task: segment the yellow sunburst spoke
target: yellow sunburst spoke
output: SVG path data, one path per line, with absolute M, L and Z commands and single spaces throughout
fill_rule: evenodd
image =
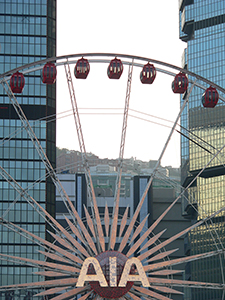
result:
M 65 216 L 64 217 L 68 224 L 70 228 L 77 238 L 85 244 L 85 243 L 79 231 L 75 225 Z
M 74 261 L 80 264 L 84 263 L 83 262 L 79 257 L 66 251 L 52 243 L 48 242 L 47 240 L 43 239 L 38 236 L 34 235 L 33 233 L 29 232 L 26 230 L 14 224 L 10 223 L 8 224 L 10 224 L 14 227 L 21 231 L 29 236 L 30 236 L 44 245 L 49 246 L 47 247 L 51 248 L 57 252 L 70 259 L 73 263 Z
M 50 271 L 41 271 L 39 272 L 34 272 L 33 274 L 44 276 L 49 277 L 61 277 L 70 276 L 70 274 L 65 274 L 60 272 Z
M 65 218 L 72 231 L 75 235 L 76 236 L 77 236 L 84 245 L 89 245 L 92 252 L 93 251 L 96 255 L 97 253 L 97 251 L 94 243 L 91 237 L 89 236 L 91 235 L 88 236 L 84 233 L 83 232 L 85 239 L 86 237 L 87 243 L 80 234 L 78 230 L 74 224 L 72 224 L 72 223 L 66 216 Z
M 3 290 L 4 288 L 11 289 L 32 288 L 48 287 L 49 288 L 57 286 L 59 287 L 63 287 L 76 284 L 77 280 L 77 278 L 69 278 L 67 279 L 62 279 L 50 280 L 35 282 L 32 283 L 18 284 L 3 286 L 0 287 L 0 290 Z
M 54 227 L 55 230 L 58 231 L 58 229 L 62 231 L 63 230 L 64 230 L 63 228 L 50 214 L 32 197 L 15 181 L 2 167 L 0 167 L 10 178 L 19 189 L 20 190 L 24 192 L 20 195 L 27 201 L 27 196 L 29 200 L 29 201 L 36 205 L 40 210 L 38 213 L 44 218 L 44 216 L 39 212 L 41 211 L 43 212 L 45 216 L 45 220 L 49 223 L 50 226 Z M 73 206 L 65 191 L 61 185 L 61 187 L 62 189 L 64 194 L 66 197 L 69 204 Z M 57 228 L 56 228 L 51 224 L 53 223 Z M 46 158 L 48 161 L 47 157 Z M 48 221 L 50 220 L 51 222 Z M 24 196 L 26 195 L 26 197 Z M 36 207 L 35 209 L 37 209 Z
M 125 247 L 127 244 L 129 238 L 134 227 L 134 225 L 138 216 L 139 212 L 139 210 L 137 214 L 137 210 L 136 209 L 134 216 L 133 214 L 133 218 L 131 220 L 130 224 L 129 224 L 127 229 L 122 240 L 120 244 L 119 249 L 119 250 L 117 251 L 122 252 Z M 139 204 L 140 206 L 140 203 Z
M 35 293 L 35 297 L 40 296 L 44 296 L 53 294 L 61 292 L 68 288 L 70 288 L 70 286 L 66 286 L 64 287 L 60 287 L 49 289 L 40 293 L 36 294 Z
M 200 259 L 206 258 L 212 256 L 218 255 L 224 252 L 223 250 L 218 250 L 220 251 L 214 251 L 202 254 L 192 255 L 194 256 L 189 256 L 181 258 L 170 260 L 148 265 L 145 265 L 144 268 L 145 272 L 146 272 L 163 268 L 164 267 L 177 265 L 182 263 L 185 262 L 193 261 L 202 258 Z
M 72 244 L 74 244 L 77 249 L 87 257 L 89 256 L 89 255 L 85 249 L 63 228 L 63 226 L 56 221 L 45 209 L 32 198 L 32 200 L 39 208 L 39 209 L 43 211 L 44 213 L 51 221 L 66 237 Z M 49 231 L 51 234 L 53 233 Z M 71 249 L 72 251 L 75 249 Z
M 143 195 L 139 203 L 134 215 L 130 224 L 129 223 L 128 229 L 126 233 L 126 239 L 125 237 L 123 242 L 122 240 L 119 250 L 120 251 L 122 251 L 125 246 L 125 242 L 126 243 L 128 239 L 130 234 L 131 234 L 132 228 L 131 226 L 134 226 L 134 224 L 136 220 L 142 206 L 144 199 L 143 199 L 145 195 Z M 172 208 L 176 203 L 178 201 L 179 197 L 174 200 L 174 201 L 158 218 L 149 228 L 145 233 L 144 235 L 144 239 L 155 229 L 160 222 L 165 216 Z M 146 249 L 146 246 L 145 247 Z
M 128 215 L 129 207 L 127 207 L 124 213 L 123 217 L 121 221 L 120 228 L 119 237 L 121 237 L 124 230 L 125 226 L 127 223 L 127 219 Z
M 90 170 L 88 170 L 88 175 L 90 182 L 91 190 L 92 200 L 94 212 L 97 227 L 98 235 L 98 240 L 100 244 L 101 248 L 104 253 L 105 250 L 105 241 L 104 237 L 103 230 L 99 213 L 98 205 L 97 204 L 96 197 L 94 191 L 93 185 L 91 177 Z
M 62 225 L 55 220 L 56 219 L 52 217 L 42 206 L 31 197 L 30 197 L 32 200 L 46 216 L 61 232 L 62 233 L 68 238 L 68 240 L 72 241 L 73 239 L 70 234 L 66 231 Z
M 135 223 L 137 219 L 146 196 L 151 184 L 153 178 L 151 177 L 148 182 L 145 190 L 133 216 L 125 234 L 123 239 L 122 240 L 119 248 L 119 252 L 122 252 L 127 243 L 133 229 Z M 178 201 L 179 197 L 178 198 L 174 200 L 174 201 L 164 212 L 151 226 L 148 231 L 149 231 L 149 233 L 153 231 L 154 229 L 160 222 L 164 217 L 172 208 L 176 203 Z
M 6 221 L 9 229 L 16 228 L 18 233 L 30 240 L 34 240 L 41 247 L 49 252 L 37 251 L 55 262 L 42 261 L 1 254 L 0 259 L 11 262 L 31 266 L 43 270 L 33 274 L 49 277 L 63 277 L 59 279 L 50 280 L 39 282 L 22 284 L 0 287 L 4 291 L 15 289 L 29 288 L 42 288 L 49 289 L 39 293 L 35 296 L 41 296 L 57 294 L 52 300 L 66 300 L 73 299 L 76 295 L 80 294 L 80 300 L 85 300 L 91 295 L 92 299 L 97 300 L 104 299 L 98 295 L 95 296 L 88 283 L 83 287 L 79 284 L 77 288 L 75 287 L 84 259 L 96 255 L 101 251 L 105 252 L 105 238 L 103 234 L 103 229 L 95 197 L 94 195 L 93 208 L 93 220 L 85 206 L 86 223 L 83 222 L 75 209 L 71 207 L 76 219 L 73 224 L 66 216 L 65 219 L 69 226 L 69 232 L 34 200 L 33 201 L 43 212 L 39 212 L 50 225 L 55 229 L 57 234 L 49 231 L 56 241 L 69 250 L 65 250 L 35 235 L 16 225 Z M 148 276 L 148 280 L 144 276 L 146 281 L 150 283 L 150 287 L 142 281 L 143 287 L 135 282 L 131 290 L 119 300 L 128 300 L 129 296 L 134 300 L 147 299 L 152 299 L 165 300 L 170 299 L 163 294 L 184 294 L 172 288 L 173 286 L 182 287 L 206 288 L 215 289 L 225 289 L 225 285 L 209 283 L 179 280 L 162 277 L 165 276 L 181 273 L 181 270 L 171 270 L 166 268 L 191 261 L 211 256 L 224 254 L 223 250 L 214 251 L 207 253 L 190 256 L 177 259 L 162 261 L 165 257 L 168 257 L 178 249 L 160 252 L 161 249 L 182 236 L 194 228 L 205 222 L 205 220 L 200 221 L 173 236 L 161 243 L 155 243 L 162 235 L 166 229 L 163 230 L 154 236 L 152 231 L 177 201 L 177 198 L 158 219 L 142 234 L 148 215 L 144 219 L 135 230 L 130 226 L 136 222 L 137 214 L 142 204 L 142 198 L 126 231 L 125 228 L 128 222 L 128 214 L 129 208 L 127 207 L 122 219 L 118 220 L 119 201 L 117 198 L 114 219 L 110 220 L 108 208 L 106 203 L 104 216 L 105 236 L 109 238 L 109 244 L 114 248 L 117 236 L 115 234 L 120 226 L 119 237 L 126 232 L 118 249 L 121 253 L 130 238 L 130 243 L 134 243 L 126 254 L 129 258 L 133 255 L 135 251 L 142 252 L 137 258 L 138 262 L 145 260 L 143 274 Z M 77 253 L 77 256 L 71 253 L 71 251 Z M 135 231 L 131 238 L 131 231 Z M 146 252 L 143 251 L 147 248 Z M 133 241 L 137 239 L 135 243 Z
M 89 297 L 92 292 L 91 290 L 90 292 L 89 292 L 85 294 L 81 297 L 80 296 L 79 300 L 84 300 L 88 297 Z
M 69 233 L 60 225 L 59 227 L 64 236 L 73 244 L 76 248 L 77 249 L 81 252 L 80 253 L 87 257 L 89 257 L 89 255 L 85 248 L 84 249 L 78 241 L 77 243 L 77 240 L 73 238 L 71 234 Z M 72 247 L 73 251 L 75 250 Z M 51 232 L 50 232 L 51 234 L 53 233 Z
M 130 256 L 134 253 L 137 248 L 141 246 L 141 245 L 147 237 L 148 235 L 145 234 L 141 236 L 138 240 L 130 249 L 127 253 L 126 255 L 129 257 Z M 158 238 L 167 230 L 165 229 L 159 233 L 152 238 L 147 242 L 149 245 L 149 246 L 153 244 L 157 239 L 158 241 Z M 139 260 L 142 260 L 139 255 Z M 144 248 L 140 249 L 143 250 L 143 249 Z M 147 253 L 146 251 L 145 253 Z M 148 254 L 147 256 L 149 256 Z
M 65 299 L 70 298 L 87 290 L 88 289 L 90 288 L 85 287 L 81 287 L 79 288 L 75 288 L 70 291 L 64 293 L 55 297 L 51 298 L 51 300 L 61 300 Z M 87 295 L 86 293 L 85 295 Z
M 139 259 L 143 260 L 144 259 L 150 255 L 152 255 L 152 254 L 166 246 L 175 240 L 179 238 L 194 228 L 203 223 L 202 219 L 201 221 L 198 222 L 175 235 L 161 243 L 156 246 L 147 252 L 143 254 L 142 253 L 141 259 L 139 256 Z M 145 246 L 146 248 L 146 245 Z
M 31 264 L 31 265 L 39 267 L 40 266 L 44 266 L 50 268 L 52 268 L 56 270 L 63 270 L 67 272 L 75 273 L 79 273 L 80 271 L 80 269 L 74 267 L 53 263 L 42 261 L 36 260 L 20 257 L 13 256 L 2 254 L 0 254 L 0 256 L 6 258 L 6 257 L 13 260 L 18 262 L 19 261 L 23 261 Z
M 105 241 L 102 228 L 101 221 L 99 214 L 99 212 L 96 199 L 93 188 L 93 186 L 90 173 L 89 174 L 90 182 L 92 189 L 92 196 L 93 204 L 95 215 L 97 225 L 98 235 L 99 241 L 103 252 L 104 250 L 105 252 Z M 83 233 L 87 236 L 90 243 L 90 244 L 93 242 L 89 234 L 78 213 L 70 201 L 69 203 L 74 214 Z M 64 228 L 60 225 L 61 226 L 60 229 L 63 234 L 73 243 L 73 242 L 70 238 L 70 236 Z M 89 256 L 88 254 L 87 258 Z
M 92 220 L 88 211 L 85 205 L 84 204 L 84 209 L 86 217 L 87 222 L 90 229 L 94 237 L 96 238 L 96 236 L 94 226 Z
M 134 239 L 139 235 L 142 230 L 145 224 L 146 220 L 147 220 L 149 215 L 147 213 L 147 215 L 144 219 L 138 226 L 135 231 L 129 243 L 130 245 Z
M 158 240 L 167 229 L 165 229 L 163 230 L 148 240 L 148 242 L 144 244 L 138 252 L 142 251 L 151 246 Z
M 149 276 L 164 276 L 176 274 L 183 272 L 183 270 L 176 270 L 164 269 L 166 270 L 162 270 L 149 273 Z
M 75 247 L 70 244 L 64 239 L 59 236 L 58 236 L 52 232 L 50 231 L 48 231 L 56 241 L 62 245 L 66 248 L 72 251 L 73 252 L 77 251 L 75 250 L 77 249 L 75 249 L 73 248 Z
M 143 294 L 148 296 L 153 297 L 160 300 L 172 300 L 169 298 L 164 296 L 152 291 L 142 287 L 134 286 L 133 287 L 133 288 Z
M 56 261 L 59 261 L 63 263 L 71 264 L 71 261 L 61 257 L 61 256 L 58 255 L 50 252 L 47 252 L 38 250 L 39 253 L 43 254 L 43 255 L 52 259 Z
M 78 213 L 75 209 L 73 206 L 73 208 L 71 207 L 72 210 L 75 216 L 82 231 L 85 237 L 89 244 L 90 245 L 94 244 L 93 243 L 93 241 L 89 233 L 88 232 L 88 231 L 81 219 Z
M 182 295 L 183 293 L 179 291 L 166 287 L 162 286 L 155 286 L 151 285 L 151 288 L 159 291 L 164 293 L 171 294 L 177 294 Z
M 128 295 L 134 300 L 141 300 L 141 298 L 136 295 L 131 292 L 133 291 L 129 292 L 128 291 Z
M 110 224 L 109 213 L 107 204 L 106 202 L 105 208 L 104 219 L 105 227 L 106 237 L 108 237 L 109 233 L 109 222 Z
M 116 195 L 114 202 L 113 214 L 113 218 L 111 228 L 109 243 L 109 247 L 110 249 L 114 249 L 116 243 L 116 239 L 118 223 L 119 202 L 120 196 L 121 177 L 122 175 L 122 168 L 120 168 L 120 169 L 117 180 Z
M 81 244 L 75 239 L 70 235 L 70 240 L 69 238 L 70 242 L 74 245 L 72 246 L 71 246 L 66 242 L 65 241 L 65 240 L 55 235 L 54 233 L 50 232 L 53 237 L 58 241 L 59 241 L 60 244 L 64 246 L 64 241 L 65 243 L 65 247 L 67 247 L 74 252 L 76 252 L 75 250 L 77 249 L 79 251 L 78 253 L 82 256 L 84 255 L 85 257 L 89 257 L 89 255 L 85 248 L 81 246 Z M 74 249 L 75 246 L 76 249 Z
M 148 262 L 157 261 L 155 260 L 160 260 L 166 257 L 179 250 L 178 247 L 177 249 L 173 249 L 168 251 L 163 251 L 165 252 L 160 253 L 157 255 L 156 255 L 148 260 L 146 261 Z
M 163 285 L 175 286 L 179 287 L 183 286 L 195 288 L 199 288 L 220 289 L 225 289 L 225 285 L 223 284 L 210 283 L 193 281 L 178 280 L 174 279 L 158 278 L 149 277 L 149 282 L 152 286 L 152 284 Z

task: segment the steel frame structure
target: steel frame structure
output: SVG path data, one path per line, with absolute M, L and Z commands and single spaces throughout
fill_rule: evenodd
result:
M 65 246 L 67 250 L 60 249 L 60 247 L 53 245 L 1 217 L 0 224 L 35 242 L 49 252 L 44 252 L 46 257 L 71 264 L 71 267 L 33 260 L 5 255 L 0 255 L 0 259 L 28 264 L 44 270 L 38 274 L 52 277 L 72 275 L 74 276 L 60 282 L 55 280 L 30 284 L 23 284 L 12 286 L 0 287 L 1 291 L 10 291 L 14 289 L 34 288 L 38 287 L 51 288 L 38 295 L 43 296 L 62 291 L 69 287 L 73 287 L 77 277 L 73 275 L 79 272 L 81 264 L 85 257 L 92 256 L 105 251 L 106 238 L 103 232 L 102 224 L 95 195 L 88 162 L 76 98 L 70 69 L 70 65 L 76 63 L 77 59 L 84 56 L 88 58 L 90 63 L 109 63 L 111 57 L 117 57 L 121 59 L 123 64 L 129 66 L 120 149 L 118 164 L 118 170 L 113 215 L 111 219 L 111 228 L 109 234 L 110 219 L 106 206 L 104 217 L 107 238 L 109 237 L 109 249 L 114 249 L 117 237 L 117 229 L 120 225 L 120 238 L 128 220 L 127 211 L 118 223 L 119 200 L 123 161 L 132 78 L 133 67 L 142 67 L 147 61 L 157 65 L 156 70 L 172 76 L 176 75 L 174 71 L 183 72 L 195 79 L 188 81 L 192 84 L 184 99 L 184 103 L 180 110 L 150 178 L 136 210 L 121 241 L 119 252 L 123 251 L 127 243 L 133 241 L 143 229 L 146 219 L 136 228 L 132 237 L 132 231 L 145 198 L 159 167 L 162 158 L 184 108 L 194 86 L 205 89 L 204 84 L 212 85 L 224 95 L 219 98 L 224 102 L 225 89 L 202 77 L 189 71 L 167 63 L 143 57 L 111 53 L 84 53 L 50 58 L 22 66 L 0 75 L 0 81 L 6 92 L 32 142 L 45 166 L 47 173 L 51 178 L 65 204 L 72 219 L 73 223 L 66 217 L 70 229 L 85 247 L 81 245 L 45 210 L 0 166 L 0 175 L 48 222 L 58 235 L 52 234 L 56 241 Z M 43 149 L 8 83 L 11 74 L 17 71 L 21 71 L 25 74 L 41 69 L 45 63 L 50 61 L 59 66 L 64 66 L 67 79 L 73 112 L 87 184 L 88 194 L 92 207 L 92 216 L 85 210 L 86 218 L 89 229 L 88 231 L 61 184 Z M 192 183 L 215 157 L 224 149 L 225 145 L 214 154 L 214 155 L 208 164 L 197 174 L 193 180 L 182 192 L 166 210 L 138 240 L 133 245 L 126 254 L 129 257 L 140 247 L 145 238 L 149 238 L 148 243 L 140 249 L 151 248 L 144 253 L 138 256 L 141 261 L 194 228 L 210 220 L 225 209 L 224 207 L 162 243 L 158 244 L 152 250 L 153 244 L 162 233 L 156 237 L 150 237 L 153 230 L 171 209 Z M 224 274 L 222 284 L 216 284 L 179 281 L 171 279 L 158 279 L 154 282 L 153 278 L 148 277 L 155 291 L 149 291 L 135 285 L 125 298 L 130 297 L 137 300 L 141 297 L 150 297 L 150 299 L 170 299 L 156 292 L 158 290 L 164 293 L 177 293 L 171 286 L 188 286 L 200 288 L 206 288 L 225 289 Z M 175 260 L 163 261 L 159 263 L 148 264 L 144 266 L 145 272 L 150 275 L 155 272 L 162 275 L 163 271 L 155 271 L 166 267 L 201 258 L 216 255 L 224 255 L 224 248 L 212 252 Z M 81 293 L 87 293 L 80 298 L 84 300 L 91 294 L 86 285 L 85 289 L 77 288 L 53 298 L 56 300 L 69 298 Z M 160 260 L 169 255 L 166 251 L 160 255 Z M 163 274 L 172 275 L 172 271 L 166 270 Z M 57 284 L 61 287 L 54 288 Z

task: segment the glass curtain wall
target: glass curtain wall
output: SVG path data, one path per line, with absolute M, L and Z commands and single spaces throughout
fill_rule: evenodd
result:
M 187 43 L 185 66 L 189 70 L 202 76 L 225 88 L 225 2 L 216 0 L 188 0 L 179 2 L 180 8 L 180 39 Z M 190 98 L 189 103 L 181 118 L 181 125 L 189 129 L 189 133 L 188 137 L 193 138 L 194 135 L 198 137 L 198 145 L 182 135 L 181 140 L 182 172 L 182 181 L 184 188 L 201 169 L 205 167 L 214 154 L 225 144 L 225 124 L 224 120 L 225 110 L 224 102 L 219 101 L 215 108 L 204 108 L 201 102 L 201 98 L 204 91 L 198 88 L 194 88 Z M 200 177 L 194 182 L 189 190 L 188 199 L 197 209 L 197 213 L 186 201 L 185 208 L 185 216 L 194 222 L 209 215 L 225 205 L 225 174 L 224 170 L 225 156 L 224 148 L 220 155 L 210 163 Z M 225 246 L 224 227 L 225 229 L 225 218 L 224 212 L 213 219 L 214 226 L 209 223 L 198 228 L 191 232 L 188 238 L 190 245 L 187 255 L 207 252 L 212 250 L 216 250 L 216 244 L 220 245 L 220 239 Z M 192 264 L 185 275 L 187 279 L 199 281 L 217 282 L 218 283 L 223 281 L 220 268 L 224 265 L 224 258 L 220 257 L 214 257 L 190 263 Z M 211 299 L 221 299 L 222 295 L 221 291 L 202 289 L 192 289 L 190 295 L 186 294 L 185 299 L 202 300 Z M 217 230 L 218 236 L 211 234 L 213 228 Z M 183 99 L 180 100 L 182 105 Z
M 0 0 L 0 74 L 20 66 L 56 55 L 56 0 Z M 0 164 L 24 189 L 28 189 L 29 194 L 54 216 L 55 212 L 55 188 L 50 180 L 46 179 L 44 166 L 26 132 L 2 86 L 0 86 Z M 47 117 L 56 114 L 56 90 L 55 85 L 47 86 L 41 82 L 40 71 L 25 75 L 25 86 L 22 94 L 16 94 L 17 99 L 54 168 L 55 166 L 55 121 Z M 13 190 L 7 182 L 0 178 L 0 216 L 9 221 L 43 238 L 51 238 L 47 234 L 45 221 Z M 36 259 L 44 259 L 38 251 L 38 246 L 15 233 L 9 231 L 4 227 L 0 225 L 0 253 Z M 0 261 L 0 285 L 8 285 L 17 283 L 34 282 L 40 279 L 38 275 L 34 274 L 32 268 L 8 262 Z M 2 295 L 3 299 L 7 295 Z

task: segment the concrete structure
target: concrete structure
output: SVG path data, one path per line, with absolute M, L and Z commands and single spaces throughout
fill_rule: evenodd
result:
M 34 61 L 38 61 L 56 55 L 56 0 L 48 1 L 10 1 L 0 0 L 1 9 L 0 16 L 0 74 L 20 66 Z M 55 188 L 50 179 L 45 179 L 45 169 L 34 147 L 22 125 L 7 95 L 1 85 L 0 90 L 0 139 L 8 139 L 0 144 L 0 163 L 23 188 L 29 188 L 29 193 L 54 216 L 55 210 Z M 56 113 L 56 92 L 55 85 L 47 86 L 41 82 L 40 70 L 30 74 L 25 76 L 25 86 L 22 94 L 16 95 L 18 100 L 54 168 L 56 155 L 55 138 L 55 121 L 46 122 L 45 118 Z M 41 237 L 49 239 L 45 222 L 4 180 L 0 178 L 0 217 L 4 214 L 4 218 L 25 228 Z M 44 259 L 37 251 L 38 246 L 7 230 L 1 225 L 0 230 L 0 253 L 18 256 L 32 257 L 34 259 Z M 32 268 L 23 265 L 8 263 L 0 261 L 0 285 L 7 285 L 26 282 L 34 282 L 42 278 L 34 274 Z M 25 299 L 27 290 L 13 296 L 17 299 Z M 9 206 L 15 200 L 14 204 L 9 211 L 5 212 Z M 11 295 L 2 295 L 3 299 L 7 298 Z M 34 180 L 40 180 L 36 184 Z
M 180 39 L 188 43 L 183 56 L 183 67 L 210 80 L 225 88 L 225 2 L 222 0 L 213 1 L 193 0 L 179 0 L 180 18 Z M 181 173 L 182 183 L 185 188 L 194 177 L 210 160 L 218 149 L 219 149 L 225 144 L 224 121 L 225 108 L 224 103 L 220 101 L 214 109 L 204 108 L 201 102 L 201 98 L 204 91 L 198 88 L 194 88 L 190 98 L 189 103 L 182 115 L 181 120 L 181 125 L 188 129 L 189 133 L 182 131 L 191 138 L 195 135 L 195 140 L 197 144 L 181 135 Z M 225 180 L 224 157 L 224 148 L 221 155 L 210 163 L 198 179 L 192 185 L 189 190 L 189 203 L 184 200 L 184 215 L 193 222 L 216 211 L 224 205 L 225 192 L 224 185 Z M 189 234 L 186 250 L 186 255 L 207 252 L 212 250 L 216 250 L 216 243 L 220 246 L 220 241 L 225 244 L 224 234 L 225 220 L 224 212 L 213 219 L 214 225 L 220 240 L 216 237 L 214 242 L 208 226 L 202 226 Z M 203 261 L 192 262 L 187 269 L 186 276 L 187 280 L 195 280 L 213 282 L 222 282 L 221 271 L 221 265 L 224 269 L 224 260 L 220 261 L 220 258 L 210 258 Z M 193 289 L 191 294 L 187 295 L 185 299 L 196 299 L 200 300 L 213 299 L 221 299 L 222 295 L 219 291 L 203 289 L 197 290 Z M 199 137 L 196 141 L 196 136 Z

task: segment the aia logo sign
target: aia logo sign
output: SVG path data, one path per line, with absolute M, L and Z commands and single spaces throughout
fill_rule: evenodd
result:
M 134 257 L 129 259 L 123 254 L 117 251 L 106 251 L 101 253 L 95 257 L 89 257 L 85 259 L 80 272 L 76 286 L 77 287 L 83 287 L 85 283 L 89 283 L 92 288 L 99 296 L 107 298 L 118 298 L 126 294 L 131 288 L 135 282 L 139 282 L 145 287 L 149 287 L 150 285 L 141 262 L 140 260 Z

